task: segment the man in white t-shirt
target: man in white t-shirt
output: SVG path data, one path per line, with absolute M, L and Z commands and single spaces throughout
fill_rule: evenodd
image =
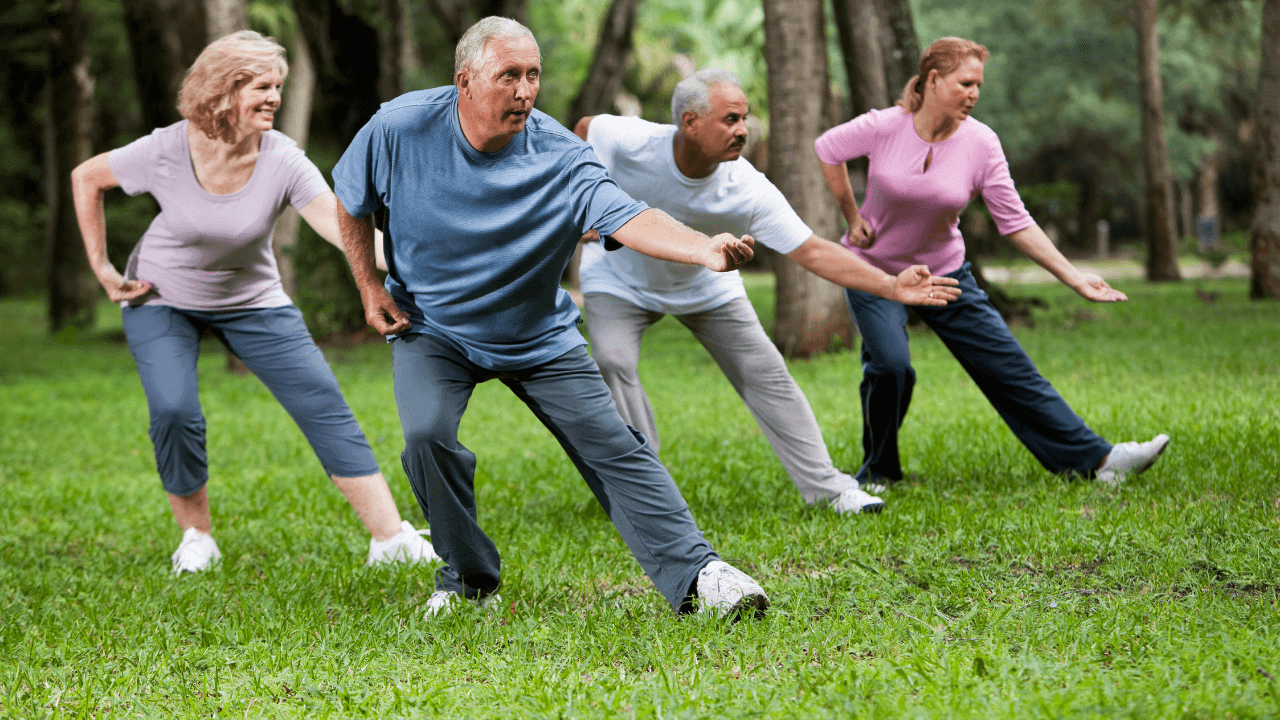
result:
M 756 316 L 738 272 L 713 274 L 704 268 L 650 258 L 607 239 L 584 246 L 580 274 L 592 351 L 623 418 L 645 436 L 657 451 L 659 443 L 652 409 L 637 374 L 641 335 L 666 314 L 675 315 L 707 349 L 748 406 L 806 503 L 827 502 L 838 512 L 880 511 L 884 501 L 861 490 L 858 481 L 833 465 L 812 410 Z M 740 156 L 747 137 L 748 104 L 735 74 L 708 68 L 681 81 L 673 94 L 672 116 L 676 125 L 661 125 L 639 119 L 600 115 L 579 120 L 574 133 L 590 143 L 612 178 L 630 196 L 662 210 L 694 229 L 710 228 L 750 236 L 828 280 L 908 304 L 940 306 L 959 296 L 952 279 L 931 277 L 926 266 L 914 266 L 895 277 L 878 270 L 839 245 L 815 236 L 766 177 Z

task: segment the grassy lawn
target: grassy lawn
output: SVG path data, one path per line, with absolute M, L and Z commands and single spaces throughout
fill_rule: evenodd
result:
M 211 345 L 201 363 L 202 398 L 209 425 L 210 495 L 223 562 L 209 573 L 173 579 L 167 561 L 179 538 L 154 470 L 144 398 L 113 309 L 104 305 L 100 331 L 44 338 L 37 301 L 0 303 L 0 716 L 60 716 L 827 717 L 1276 717 L 1280 703 L 1280 304 L 1248 302 L 1243 281 L 1208 281 L 1159 286 L 1120 281 L 1129 304 L 1090 307 L 1059 286 L 1034 288 L 1049 303 L 1034 328 L 1015 331 L 1043 372 L 1094 428 L 1113 441 L 1170 434 L 1172 446 L 1155 469 L 1117 490 L 1051 476 L 1023 449 L 933 335 L 912 336 L 919 382 L 901 444 L 910 481 L 890 491 L 880 516 L 844 517 L 802 503 L 739 398 L 683 327 L 668 318 L 647 335 L 641 369 L 663 433 L 663 455 L 705 533 L 725 558 L 757 576 L 775 602 L 766 620 L 736 624 L 672 617 L 552 438 L 502 385 L 480 386 L 462 426 L 463 442 L 477 453 L 480 520 L 505 554 L 501 611 L 469 611 L 432 623 L 421 616 L 434 584 L 427 569 L 363 569 L 367 536 L 286 415 L 256 380 L 225 373 L 223 354 Z M 422 522 L 397 458 L 402 442 L 392 398 L 388 348 L 373 344 L 326 351 L 407 518 Z M 847 352 L 793 364 L 840 467 L 855 468 L 861 459 L 857 357 Z M 769 326 L 773 301 L 769 279 L 752 277 L 752 297 Z M 1221 293 L 1213 304 L 1196 298 L 1196 288 Z

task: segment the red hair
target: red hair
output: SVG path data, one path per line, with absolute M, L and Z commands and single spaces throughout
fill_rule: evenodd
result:
M 972 57 L 984 63 L 988 60 L 989 53 L 986 47 L 970 40 L 951 36 L 941 38 L 932 43 L 922 55 L 919 66 L 919 73 L 907 82 L 899 99 L 895 104 L 913 113 L 920 109 L 923 102 L 924 85 L 932 70 L 937 70 L 940 76 L 946 76 L 958 69 L 966 58 Z
M 179 92 L 179 113 L 210 138 L 230 142 L 234 141 L 238 99 L 241 89 L 254 78 L 275 68 L 284 76 L 288 71 L 285 49 L 272 38 L 247 30 L 227 35 L 209 44 L 201 53 L 186 74 Z

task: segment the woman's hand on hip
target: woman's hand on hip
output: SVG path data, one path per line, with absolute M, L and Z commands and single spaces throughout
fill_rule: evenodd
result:
M 152 287 L 150 282 L 138 280 L 125 280 L 113 266 L 108 265 L 96 271 L 97 278 L 112 302 L 120 302 L 132 300 L 140 297 L 151 291 Z
M 927 266 L 914 264 L 898 274 L 891 299 L 909 305 L 940 307 L 958 299 L 961 293 L 956 279 L 943 276 L 932 276 Z
M 871 227 L 859 213 L 849 224 L 849 229 L 842 240 L 842 242 L 846 247 L 864 249 L 869 248 L 873 243 L 875 239 L 875 234 Z
M 1121 291 L 1111 288 L 1103 278 L 1093 273 L 1083 273 L 1079 281 L 1073 288 L 1079 295 L 1093 302 L 1120 302 L 1127 301 L 1127 296 Z

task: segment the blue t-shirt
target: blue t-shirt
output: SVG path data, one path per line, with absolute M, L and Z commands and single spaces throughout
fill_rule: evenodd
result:
M 365 217 L 379 208 L 387 208 L 386 245 L 389 274 L 385 284 L 398 306 L 409 314 L 413 333 L 428 334 L 451 343 L 471 361 L 489 370 L 521 370 L 553 359 L 586 342 L 576 328 L 581 314 L 559 282 L 578 241 L 589 229 L 608 236 L 649 206 L 628 196 L 612 181 L 590 147 L 543 112 L 533 109 L 523 131 L 496 153 L 480 153 L 467 142 L 458 121 L 456 87 L 448 86 L 405 94 L 385 104 L 359 132 L 333 171 L 335 192 L 352 217 Z

